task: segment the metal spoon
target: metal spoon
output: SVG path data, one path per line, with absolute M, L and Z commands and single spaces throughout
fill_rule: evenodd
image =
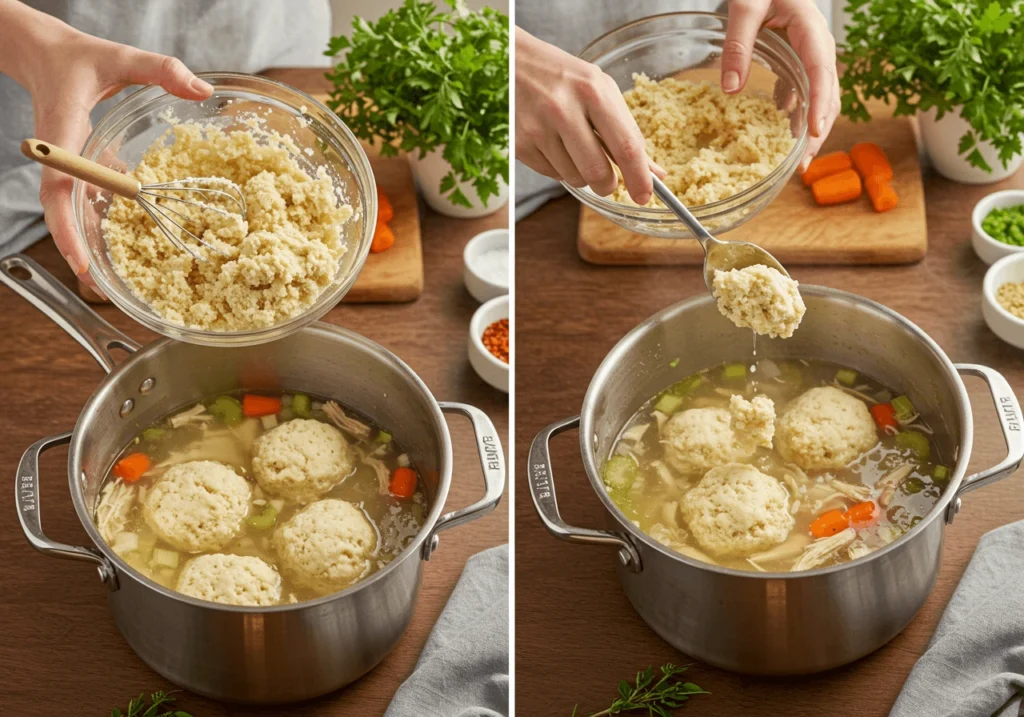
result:
M 692 214 L 656 175 L 652 173 L 654 192 L 661 200 L 687 227 L 701 244 L 705 252 L 704 273 L 705 282 L 709 290 L 713 292 L 713 279 L 716 270 L 726 271 L 761 264 L 775 269 L 788 278 L 788 272 L 772 255 L 762 248 L 752 243 L 746 242 L 719 240 L 709 233 Z

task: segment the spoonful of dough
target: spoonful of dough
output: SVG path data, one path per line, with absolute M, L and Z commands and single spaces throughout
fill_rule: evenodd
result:
M 706 285 L 718 302 L 719 311 L 738 326 L 752 329 L 759 334 L 787 338 L 791 336 L 804 315 L 805 305 L 799 293 L 797 282 L 791 278 L 785 268 L 766 250 L 750 242 L 722 241 L 712 236 L 657 176 L 652 174 L 654 194 L 682 221 L 701 244 L 705 252 L 703 271 Z

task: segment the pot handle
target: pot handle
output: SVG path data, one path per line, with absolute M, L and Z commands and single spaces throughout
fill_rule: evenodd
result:
M 549 446 L 551 438 L 567 430 L 578 428 L 581 419 L 577 416 L 549 425 L 536 436 L 531 446 L 528 459 L 528 483 L 535 508 L 541 520 L 549 532 L 559 539 L 576 543 L 618 546 L 618 555 L 624 566 L 637 574 L 642 570 L 641 558 L 634 544 L 625 536 L 617 532 L 573 527 L 563 521 L 558 510 Z
M 946 521 L 951 523 L 961 504 L 961 498 L 964 494 L 1009 476 L 1019 467 L 1024 457 L 1024 423 L 1019 402 L 1007 380 L 998 372 L 985 366 L 972 364 L 958 364 L 954 366 L 959 373 L 979 377 L 987 383 L 993 398 L 1007 449 L 1007 455 L 1000 463 L 993 467 L 967 477 L 963 480 L 955 498 L 948 506 Z
M 16 508 L 21 526 L 28 541 L 32 547 L 47 555 L 72 559 L 84 560 L 96 563 L 101 580 L 113 590 L 117 587 L 116 574 L 112 565 L 100 552 L 93 548 L 77 547 L 53 541 L 46 537 L 42 529 L 39 504 L 39 459 L 41 454 L 52 447 L 69 444 L 73 433 L 69 432 L 41 439 L 29 447 L 23 455 L 19 464 L 16 479 Z
M 453 412 L 466 416 L 472 423 L 477 442 L 478 451 L 485 482 L 485 496 L 471 505 L 442 515 L 423 545 L 422 559 L 428 560 L 438 545 L 438 533 L 476 519 L 490 513 L 498 504 L 504 491 L 506 476 L 505 462 L 501 444 L 496 428 L 490 418 L 481 410 L 471 405 L 454 402 L 439 402 L 442 412 Z
M 117 365 L 110 353 L 110 348 L 118 348 L 130 353 L 138 351 L 141 346 L 102 318 L 70 290 L 58 281 L 35 261 L 22 254 L 14 254 L 0 260 L 0 281 L 40 310 L 80 343 L 109 374 Z

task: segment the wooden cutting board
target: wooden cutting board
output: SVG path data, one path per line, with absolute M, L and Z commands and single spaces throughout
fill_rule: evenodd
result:
M 859 141 L 874 141 L 886 151 L 894 170 L 893 184 L 900 197 L 899 207 L 885 213 L 874 213 L 866 193 L 856 202 L 828 207 L 817 206 L 809 190 L 796 174 L 775 200 L 759 214 L 735 229 L 722 235 L 722 239 L 754 242 L 764 247 L 784 264 L 901 264 L 919 261 L 927 253 L 927 233 L 921 168 L 912 124 L 909 118 L 891 118 L 885 104 L 868 105 L 875 118 L 869 123 L 853 123 L 843 118 L 838 119 L 822 151 L 846 150 Z M 654 238 L 629 232 L 584 206 L 579 218 L 578 249 L 581 257 L 590 263 L 633 265 L 656 264 L 702 264 L 704 255 L 700 245 L 694 240 Z
M 394 216 L 389 224 L 396 238 L 395 243 L 388 251 L 378 254 L 369 254 L 356 282 L 342 301 L 349 303 L 387 302 L 406 302 L 418 298 L 423 290 L 424 282 L 422 248 L 417 192 L 409 163 L 405 158 L 383 158 L 370 155 L 370 161 L 377 183 L 387 196 L 394 208 Z

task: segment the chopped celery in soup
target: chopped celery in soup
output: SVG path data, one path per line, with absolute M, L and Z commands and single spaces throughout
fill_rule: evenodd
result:
M 849 367 L 821 361 L 773 361 L 764 358 L 753 365 L 729 363 L 687 376 L 650 399 L 623 427 L 603 467 L 603 482 L 612 501 L 642 530 L 666 546 L 689 557 L 732 568 L 766 572 L 806 570 L 853 560 L 885 546 L 916 525 L 934 507 L 951 474 L 930 428 L 919 415 L 911 397 L 900 394 Z
M 163 585 L 200 598 L 242 605 L 268 605 L 313 599 L 355 583 L 383 568 L 408 546 L 424 523 L 427 502 L 420 479 L 405 450 L 390 432 L 336 404 L 301 393 L 270 394 L 224 394 L 179 411 L 144 430 L 120 455 L 103 487 L 94 517 L 99 531 L 114 551 L 139 572 Z M 324 550 L 323 564 L 309 563 L 309 553 Z

